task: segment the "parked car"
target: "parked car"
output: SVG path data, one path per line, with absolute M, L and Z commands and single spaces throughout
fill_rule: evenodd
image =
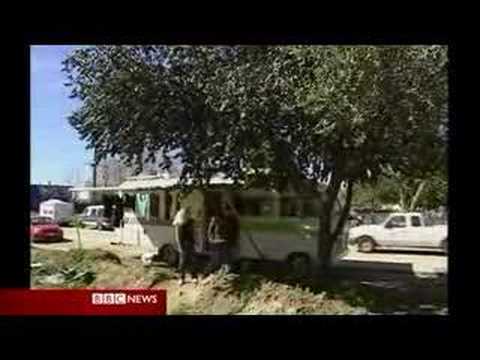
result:
M 54 222 L 50 217 L 39 216 L 31 217 L 30 233 L 30 237 L 31 241 L 37 242 L 44 241 L 61 241 L 63 238 L 63 232 L 59 225 Z
M 350 244 L 357 245 L 360 252 L 370 252 L 376 249 L 390 248 L 421 249 L 441 250 L 446 254 L 448 251 L 448 230 L 446 225 L 427 225 L 424 218 L 421 213 L 402 213 L 399 212 L 390 214 L 383 222 L 375 224 L 357 226 L 349 230 L 349 239 Z
M 84 210 L 78 217 L 80 221 L 84 226 L 101 230 L 114 230 L 114 227 L 110 220 L 104 216 L 104 205 L 94 205 L 92 206 L 87 206 Z

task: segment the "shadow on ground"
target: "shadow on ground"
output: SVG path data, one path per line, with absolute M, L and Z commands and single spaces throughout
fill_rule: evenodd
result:
M 329 299 L 340 299 L 352 306 L 366 309 L 369 314 L 448 314 L 447 293 L 447 276 L 443 274 L 428 274 L 420 276 L 414 272 L 412 264 L 354 260 L 342 260 L 339 266 L 335 267 L 327 273 L 306 278 L 300 278 L 290 273 L 283 263 L 249 261 L 235 266 L 233 273 L 242 275 L 234 279 L 233 286 L 236 293 L 254 293 L 267 281 L 308 289 L 315 294 L 325 293 Z M 205 275 L 208 264 L 208 258 L 199 257 L 197 261 L 199 272 Z M 161 268 L 170 268 L 165 263 L 156 261 L 150 266 Z M 164 278 L 156 279 L 153 284 L 159 283 Z
M 389 250 L 383 249 L 376 249 L 372 254 L 393 254 L 414 255 L 423 255 L 434 256 L 445 257 L 448 255 L 444 253 L 439 251 L 431 250 L 397 250 L 387 249 Z
M 64 238 L 64 239 L 55 240 L 51 241 L 32 241 L 33 244 L 38 245 L 58 244 L 61 243 L 72 243 L 73 241 L 74 240 Z
M 410 264 L 383 264 L 392 268 L 396 267 L 398 271 L 384 271 L 369 267 L 366 263 L 364 269 L 343 267 L 344 268 L 334 268 L 327 273 L 306 278 L 299 278 L 289 274 L 282 264 L 266 263 L 250 263 L 248 270 L 237 270 L 238 273 L 243 273 L 238 285 L 240 288 L 245 286 L 253 290 L 262 283 L 258 279 L 263 278 L 280 283 L 309 289 L 316 294 L 325 292 L 330 299 L 342 299 L 352 306 L 362 307 L 372 314 L 448 314 L 447 291 L 447 276 L 443 274 L 431 274 L 427 277 L 418 277 L 412 270 Z M 371 265 L 378 266 L 377 262 Z

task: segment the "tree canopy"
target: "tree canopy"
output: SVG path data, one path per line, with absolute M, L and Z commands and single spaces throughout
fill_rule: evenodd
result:
M 343 224 L 349 209 L 354 182 L 373 182 L 388 169 L 403 175 L 417 178 L 436 171 L 445 162 L 448 103 L 447 98 L 447 49 L 441 46 L 95 46 L 74 51 L 64 62 L 72 97 L 82 100 L 82 106 L 70 116 L 70 123 L 91 147 L 96 147 L 99 158 L 117 154 L 129 161 L 137 161 L 145 151 L 152 157 L 161 152 L 161 167 L 169 168 L 174 157 L 182 163 L 181 180 L 191 179 L 198 184 L 206 183 L 214 174 L 221 172 L 235 180 L 263 179 L 265 186 L 280 188 L 288 181 L 294 183 L 307 181 L 315 186 L 328 178 L 329 184 L 322 213 L 319 237 L 328 238 L 327 254 L 341 226 L 330 228 L 330 218 L 334 203 L 343 183 L 347 189 L 347 206 L 339 225 Z

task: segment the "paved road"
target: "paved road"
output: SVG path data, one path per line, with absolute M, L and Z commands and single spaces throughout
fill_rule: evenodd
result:
M 348 255 L 342 259 L 339 265 L 347 267 L 355 267 L 367 269 L 382 269 L 403 272 L 412 272 L 419 275 L 426 274 L 444 274 L 448 273 L 448 257 L 440 253 L 434 252 L 417 252 L 395 251 L 378 251 L 371 253 L 359 253 L 355 247 L 350 247 Z

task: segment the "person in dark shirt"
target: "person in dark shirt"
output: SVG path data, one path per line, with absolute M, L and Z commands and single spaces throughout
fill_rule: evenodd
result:
M 228 204 L 224 203 L 218 212 L 211 219 L 208 229 L 208 236 L 210 247 L 212 254 L 211 270 L 214 271 L 220 267 L 224 268 L 226 272 L 230 271 L 232 263 L 232 252 L 238 241 L 239 227 L 238 217 L 232 207 Z
M 240 224 L 239 217 L 235 209 L 231 204 L 225 203 L 223 211 L 227 227 L 227 236 L 226 257 L 227 263 L 229 267 L 233 261 L 233 253 L 235 249 L 238 245 L 240 230 Z
M 179 254 L 179 264 L 178 269 L 180 273 L 180 285 L 184 285 L 187 271 L 190 272 L 191 276 L 196 284 L 198 280 L 195 261 L 194 236 L 194 221 L 191 217 L 189 208 L 186 208 L 179 211 L 176 216 L 173 224 L 176 229 L 176 237 Z

